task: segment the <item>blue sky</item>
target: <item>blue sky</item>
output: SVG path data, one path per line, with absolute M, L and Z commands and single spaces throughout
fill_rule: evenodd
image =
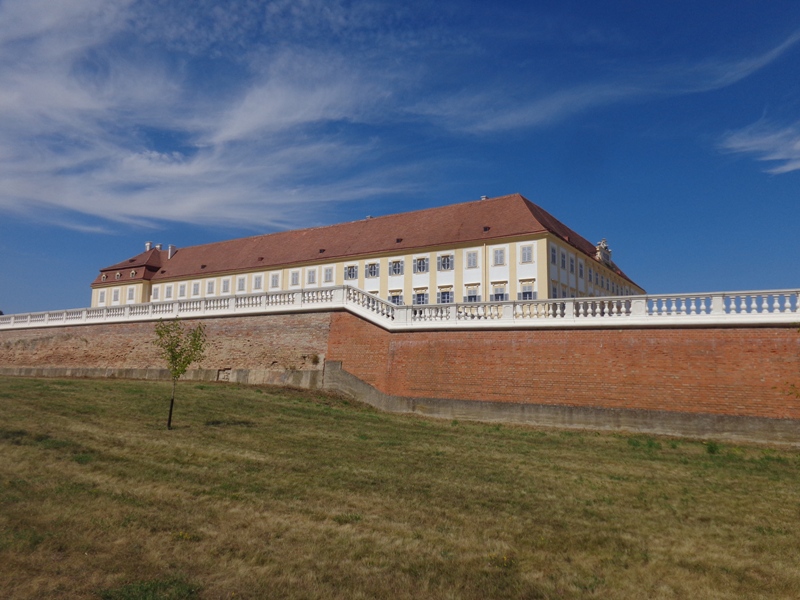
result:
M 303 0 L 209 2 L 201 0 L 0 0 L 0 310 L 11 313 L 86 306 L 97 270 L 141 252 L 145 241 L 186 246 L 284 229 L 320 225 L 519 192 L 594 242 L 607 237 L 617 263 L 650 293 L 800 288 L 800 1 L 712 1 L 402 2 Z

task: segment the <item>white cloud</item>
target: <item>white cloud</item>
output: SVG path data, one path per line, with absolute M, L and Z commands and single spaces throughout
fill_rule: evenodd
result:
M 469 70 L 452 74 L 417 65 L 405 55 L 425 57 L 428 48 L 454 50 L 464 32 L 419 25 L 418 14 L 395 3 L 306 1 L 257 2 L 233 1 L 223 11 L 214 1 L 135 0 L 0 1 L 0 208 L 45 219 L 56 218 L 65 226 L 94 232 L 99 222 L 149 225 L 161 221 L 271 226 L 308 222 L 307 208 L 417 189 L 426 183 L 413 175 L 426 167 L 413 161 L 387 166 L 376 159 L 387 149 L 382 133 L 420 124 L 446 138 L 448 130 L 478 135 L 549 125 L 598 107 L 640 100 L 653 95 L 699 92 L 731 85 L 782 56 L 800 39 L 800 33 L 755 58 L 597 78 L 597 82 L 541 86 L 512 82 L 476 87 L 490 92 L 458 93 L 451 91 L 473 76 Z M 796 155 L 784 159 L 783 169 L 796 163 Z M 219 76 L 228 68 L 238 71 L 234 77 Z M 489 49 L 476 44 L 475 56 Z M 435 79 L 437 92 L 426 91 Z
M 775 163 L 765 170 L 773 174 L 781 174 L 800 170 L 800 121 L 790 125 L 779 126 L 763 119 L 738 131 L 727 134 L 721 142 L 720 147 L 723 151 L 754 155 L 758 160 Z
M 419 103 L 412 111 L 424 116 L 439 118 L 451 129 L 475 133 L 502 132 L 516 129 L 551 125 L 594 108 L 638 101 L 651 97 L 703 93 L 733 85 L 772 63 L 800 42 L 800 32 L 796 32 L 778 45 L 759 55 L 739 60 L 709 60 L 687 65 L 661 67 L 612 75 L 591 84 L 569 85 L 541 92 L 532 84 L 527 91 L 521 83 L 514 97 L 509 97 L 504 89 L 461 94 L 453 97 Z

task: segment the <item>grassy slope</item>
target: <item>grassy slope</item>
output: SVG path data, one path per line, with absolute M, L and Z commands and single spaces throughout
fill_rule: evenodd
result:
M 797 450 L 712 445 L 689 441 L 437 421 L 386 414 L 320 394 L 218 385 L 180 384 L 176 404 L 175 431 L 165 429 L 170 384 L 120 381 L 0 379 L 0 597 L 129 598 L 607 598 L 800 598 L 800 455 Z

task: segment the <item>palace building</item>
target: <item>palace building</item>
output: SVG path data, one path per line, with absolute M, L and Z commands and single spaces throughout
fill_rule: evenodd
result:
M 396 304 L 432 304 L 515 301 L 575 297 L 620 296 L 641 294 L 645 292 L 614 264 L 605 239 L 596 246 L 519 194 L 499 197 L 321 227 L 275 233 L 183 248 L 146 244 L 144 252 L 122 262 L 102 269 L 92 285 L 92 307 L 269 293 L 350 285 Z

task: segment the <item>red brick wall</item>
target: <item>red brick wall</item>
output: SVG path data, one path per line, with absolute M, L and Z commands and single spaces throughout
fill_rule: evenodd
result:
M 800 334 L 793 328 L 497 331 L 389 333 L 346 312 L 205 319 L 209 342 L 207 356 L 199 366 L 204 369 L 286 370 L 310 371 L 322 369 L 325 359 L 342 362 L 343 369 L 391 396 L 655 410 L 800 419 L 800 402 L 783 392 L 788 381 L 800 384 Z M 0 367 L 73 367 L 142 369 L 163 367 L 152 346 L 153 322 L 0 331 Z
M 800 419 L 800 400 L 790 398 L 784 391 L 787 382 L 800 383 L 800 333 L 790 328 L 495 331 L 388 333 L 352 315 L 339 312 L 332 317 L 328 359 L 342 362 L 342 368 L 387 394 L 418 398 L 433 398 L 673 411 Z

